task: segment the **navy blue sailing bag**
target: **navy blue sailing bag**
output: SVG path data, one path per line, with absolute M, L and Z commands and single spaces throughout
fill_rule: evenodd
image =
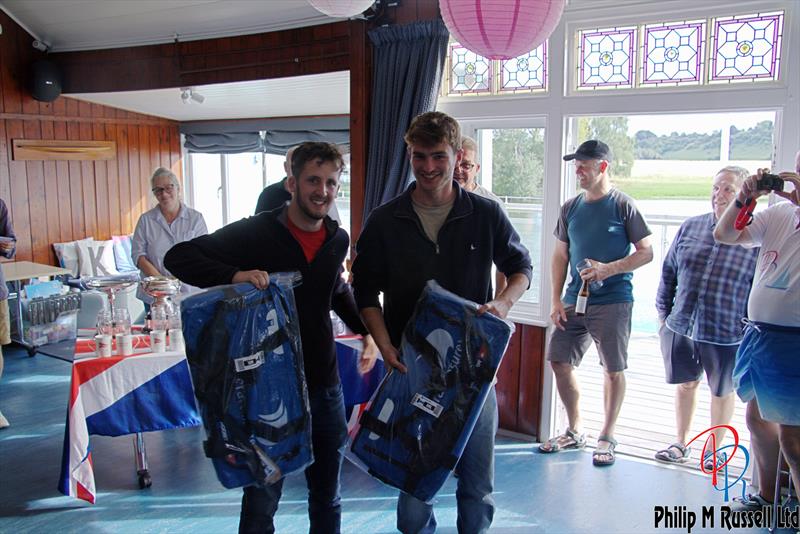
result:
M 360 421 L 360 428 L 352 442 L 351 451 L 372 476 L 423 501 L 430 502 L 442 486 L 460 458 L 480 414 L 513 331 L 513 325 L 490 314 L 476 315 L 478 305 L 446 291 L 434 281 L 429 280 L 404 331 L 400 348 L 402 360 L 409 371 L 405 374 L 393 372 L 386 376 Z
M 304 469 L 313 462 L 310 434 L 310 413 L 297 316 L 291 282 L 300 276 L 295 273 L 271 273 L 269 287 L 261 291 L 248 283 L 214 287 L 185 299 L 180 306 L 187 356 L 201 413 L 208 438 L 204 443 L 205 454 L 211 458 L 220 482 L 227 488 L 271 484 L 288 474 Z

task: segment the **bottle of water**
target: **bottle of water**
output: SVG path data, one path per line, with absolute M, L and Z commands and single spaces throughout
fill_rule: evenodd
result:
M 578 273 L 581 271 L 592 267 L 592 263 L 590 259 L 586 258 L 579 262 L 576 266 Z M 604 283 L 602 280 L 592 280 L 589 284 L 590 291 L 596 291 L 603 287 Z

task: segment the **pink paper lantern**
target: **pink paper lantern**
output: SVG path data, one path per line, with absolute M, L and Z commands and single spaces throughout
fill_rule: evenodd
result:
M 439 0 L 440 11 L 445 24 L 456 41 L 469 50 L 489 59 L 510 59 L 527 53 L 537 47 L 548 38 L 559 21 L 567 0 Z
M 362 13 L 369 8 L 373 4 L 375 0 L 308 0 L 309 4 L 316 9 L 326 15 L 339 18 L 348 18 L 353 17 Z

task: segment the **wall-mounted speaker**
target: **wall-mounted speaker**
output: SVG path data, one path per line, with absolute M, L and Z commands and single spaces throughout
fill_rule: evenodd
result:
M 45 102 L 51 102 L 57 98 L 61 93 L 62 89 L 62 79 L 60 71 L 54 63 L 48 60 L 39 60 L 33 63 L 31 70 L 31 93 L 34 99 Z

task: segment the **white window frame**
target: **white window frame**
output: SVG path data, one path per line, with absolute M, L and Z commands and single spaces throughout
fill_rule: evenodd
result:
M 475 138 L 477 130 L 488 129 L 543 128 L 545 132 L 545 153 L 547 149 L 547 141 L 549 134 L 547 127 L 547 118 L 541 115 L 498 118 L 487 118 L 465 119 L 459 121 L 462 129 L 462 134 Z M 538 304 L 519 302 L 515 305 L 510 314 L 509 319 L 516 322 L 547 327 L 547 315 L 543 315 L 543 311 L 549 313 L 549 303 L 544 302 L 550 293 L 548 288 L 547 292 L 544 291 L 545 279 L 544 273 L 540 273 L 540 286 L 538 290 Z M 540 240 L 543 261 L 545 252 L 545 244 L 547 240 L 544 235 L 552 225 L 550 223 L 553 216 L 551 203 L 546 202 L 548 182 L 544 179 L 542 195 L 542 230 Z M 547 168 L 544 175 L 547 176 Z M 557 209 L 555 214 L 557 218 Z
M 184 191 L 185 189 L 184 201 L 188 206 L 194 208 L 196 204 L 196 194 L 197 190 L 190 160 L 191 153 L 185 147 L 185 139 L 183 134 L 181 134 L 182 156 L 183 174 L 185 178 Z M 223 226 L 228 224 L 233 221 L 230 220 L 230 199 L 229 188 L 230 186 L 227 155 L 223 154 L 215 154 L 219 156 L 220 172 L 221 196 L 221 205 Z M 266 160 L 262 157 L 262 188 L 267 186 Z M 255 202 L 252 207 L 255 209 Z
M 529 95 L 484 96 L 472 98 L 440 97 L 437 108 L 467 124 L 510 124 L 522 117 L 541 117 L 545 123 L 545 167 L 542 262 L 533 269 L 541 269 L 541 308 L 536 318 L 518 317 L 516 306 L 510 318 L 518 322 L 552 328 L 549 324 L 551 282 L 550 277 L 550 262 L 555 244 L 553 233 L 560 205 L 575 192 L 574 177 L 561 157 L 566 153 L 567 131 L 571 117 L 596 115 L 609 116 L 667 113 L 685 113 L 776 110 L 774 169 L 793 169 L 795 155 L 800 145 L 800 64 L 791 51 L 800 50 L 800 3 L 792 0 L 753 0 L 745 1 L 711 0 L 676 0 L 657 3 L 638 0 L 592 0 L 591 2 L 571 3 L 551 36 L 548 51 L 548 92 Z M 574 84 L 574 40 L 578 29 L 667 21 L 679 18 L 688 20 L 753 12 L 768 12 L 784 10 L 780 80 L 771 82 L 653 88 L 635 88 L 620 90 L 584 91 L 569 90 Z M 556 404 L 552 373 L 545 372 L 542 411 L 538 439 L 548 439 L 553 429 Z

